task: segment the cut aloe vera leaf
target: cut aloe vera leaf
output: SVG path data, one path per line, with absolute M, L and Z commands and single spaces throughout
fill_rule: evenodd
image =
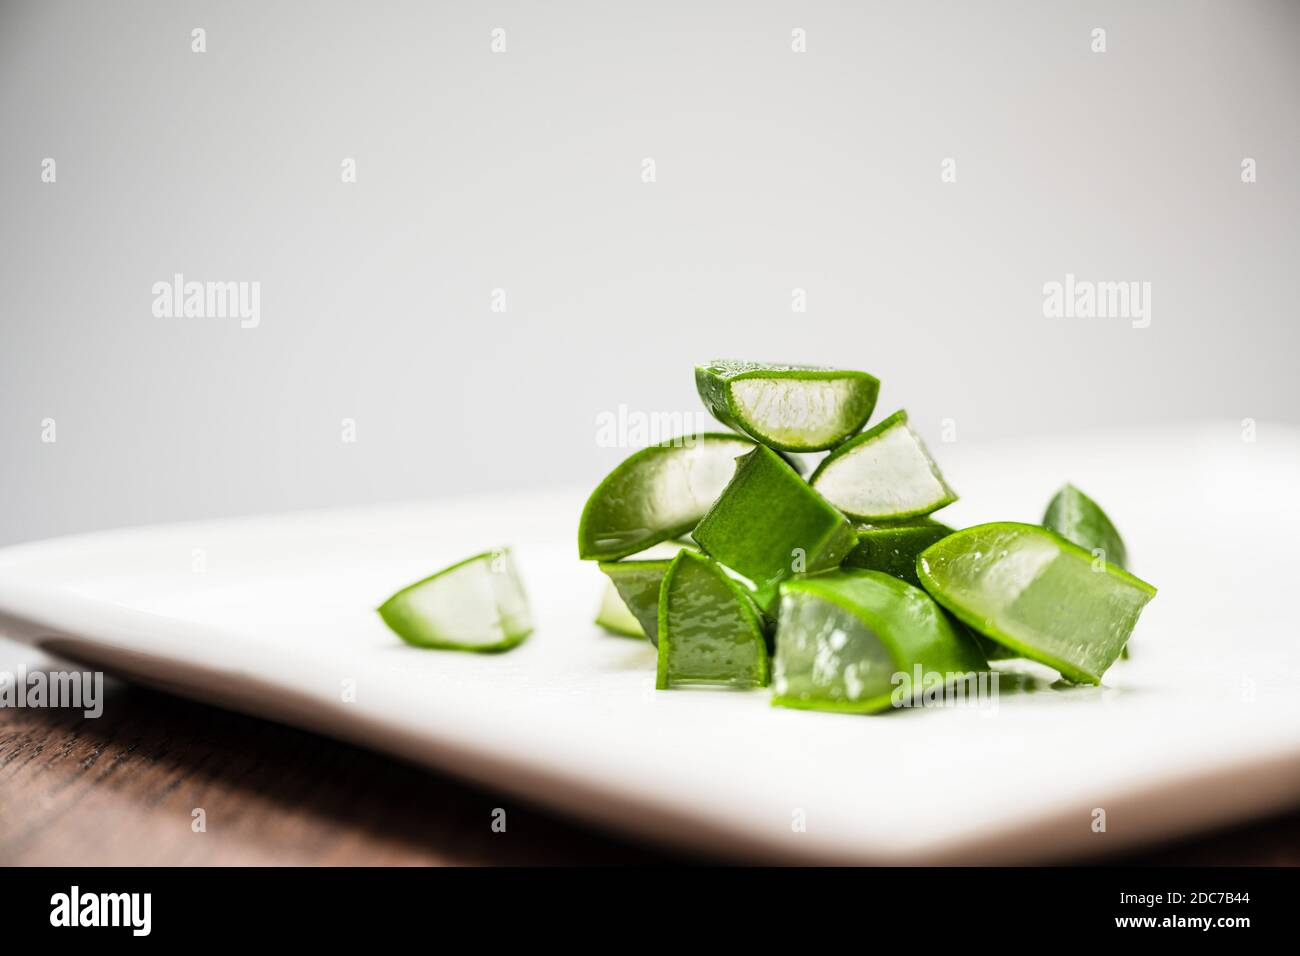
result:
M 797 573 L 812 573 L 837 567 L 857 542 L 850 522 L 801 478 L 780 456 L 761 444 L 738 462 L 734 477 L 691 535 L 705 553 L 751 581 L 755 598 L 766 613 L 774 614 L 780 583 Z
M 910 426 L 905 411 L 899 411 L 837 448 L 823 460 L 809 481 L 825 498 L 847 515 L 855 519 L 868 522 L 898 520 L 926 515 L 957 500 L 957 495 L 946 483 L 920 438 Z
M 749 688 L 768 685 L 769 661 L 761 615 L 744 588 L 728 575 L 715 561 L 685 549 L 671 563 L 662 581 L 659 604 L 657 688 L 662 689 L 692 685 L 709 685 Z
M 749 439 L 733 434 L 700 434 L 642 449 L 624 460 L 597 486 L 584 507 L 578 531 L 579 556 L 584 559 L 617 560 L 690 531 L 723 491 L 735 472 L 735 459 L 756 447 Z
M 1126 565 L 1127 555 L 1125 546 L 1115 526 L 1097 503 L 1073 485 L 1066 484 L 1054 496 L 1048 506 L 1042 522 L 1043 526 L 1097 556 L 1099 551 L 1102 559 L 1123 569 Z
M 645 633 L 642 624 L 629 608 L 611 580 L 606 585 L 594 623 L 614 635 L 636 638 L 645 638 Z
M 508 549 L 500 549 L 470 557 L 397 592 L 377 609 L 388 626 L 409 644 L 423 647 L 488 652 L 508 650 L 522 642 L 534 629 L 525 592 Z
M 1072 485 L 1066 484 L 1053 498 L 1047 508 L 1042 525 L 1097 556 L 1099 551 L 1101 558 L 1122 568 L 1126 567 L 1127 556 L 1126 549 L 1115 526 L 1096 502 Z M 1127 659 L 1130 650 L 1126 644 L 1120 656 Z
M 844 561 L 844 566 L 880 571 L 918 587 L 922 586 L 916 571 L 917 558 L 921 552 L 937 541 L 953 533 L 953 529 L 930 518 L 923 517 L 896 522 L 855 525 L 859 543 Z M 985 637 L 950 615 L 954 627 L 974 641 L 988 660 L 1002 660 L 1017 656 L 1015 652 Z
M 916 572 L 917 556 L 932 544 L 953 532 L 952 528 L 928 517 L 894 522 L 855 525 L 859 543 L 844 561 L 844 568 L 853 567 L 883 572 L 919 588 L 923 587 Z M 945 611 L 952 626 L 975 643 L 988 660 L 1001 660 L 1016 657 L 1015 652 L 981 635 Z
M 681 549 L 696 550 L 693 544 L 675 541 L 659 544 L 643 553 L 617 562 L 601 562 L 599 567 L 607 576 L 618 597 L 637 623 L 637 635 L 647 637 L 653 645 L 658 643 L 657 623 L 660 592 L 662 581 L 674 557 Z
M 718 420 L 773 448 L 792 452 L 826 450 L 861 430 L 875 406 L 880 381 L 864 372 L 806 366 L 778 365 L 720 360 L 696 367 L 696 386 L 705 405 Z
M 953 532 L 952 528 L 928 517 L 903 521 L 855 525 L 858 543 L 843 562 L 845 566 L 883 572 L 920 588 L 920 582 L 916 572 L 916 557 L 927 547 Z
M 1109 563 L 1094 560 L 1092 555 L 1053 532 L 1037 526 L 1017 523 L 990 523 L 956 532 L 926 549 L 918 559 L 918 574 L 927 592 L 973 629 L 1027 658 L 1052 666 L 1068 679 L 1080 683 L 1100 684 L 1101 677 L 1122 651 L 1144 606 L 1156 594 L 1156 588 Z
M 926 685 L 947 687 L 975 678 L 989 666 L 973 641 L 953 625 L 945 613 L 924 591 L 881 571 L 845 568 L 783 583 L 773 673 L 774 705 L 851 713 L 870 713 L 908 704 Z

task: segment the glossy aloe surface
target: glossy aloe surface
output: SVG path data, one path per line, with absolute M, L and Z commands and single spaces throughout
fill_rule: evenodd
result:
M 606 584 L 594 623 L 609 633 L 621 636 L 635 638 L 645 638 L 645 633 L 641 621 L 631 611 L 612 581 Z
M 926 590 L 957 617 L 982 634 L 1025 657 L 1052 666 L 1070 681 L 1097 684 L 1123 649 L 1143 608 L 1156 593 L 1155 588 L 1116 566 L 1093 558 L 1090 553 L 1041 526 L 1013 523 L 991 523 L 955 532 L 920 553 L 917 572 Z
M 658 641 L 657 623 L 660 592 L 662 581 L 674 557 L 683 549 L 696 550 L 694 544 L 675 541 L 661 543 L 641 554 L 615 562 L 601 562 L 599 566 L 609 579 L 628 611 L 638 623 L 637 633 L 657 645 Z
M 1047 508 L 1042 525 L 1097 556 L 1122 568 L 1127 567 L 1127 554 L 1125 546 L 1115 526 L 1097 503 L 1073 485 L 1067 484 L 1053 497 Z M 1130 655 L 1127 643 L 1120 656 L 1125 659 Z
M 508 548 L 469 557 L 399 591 L 378 607 L 378 612 L 388 626 L 406 642 L 420 647 L 487 652 L 504 651 L 518 645 L 532 632 L 533 624 L 525 593 Z
M 737 458 L 756 447 L 751 440 L 735 434 L 701 434 L 643 449 L 626 458 L 599 484 L 586 503 L 579 522 L 578 545 L 581 559 L 614 560 L 642 551 L 655 544 L 688 533 L 713 504 L 733 476 Z
M 694 552 L 683 550 L 671 563 L 662 581 L 658 615 L 658 662 L 656 687 L 663 689 L 693 685 L 709 685 L 745 688 L 767 686 L 769 675 L 769 660 L 761 616 L 746 590 L 729 576 L 717 563 Z
M 954 531 L 948 526 L 927 517 L 896 522 L 856 524 L 857 544 L 845 559 L 844 566 L 884 572 L 920 588 L 920 582 L 916 572 L 916 558 L 923 550 Z
M 879 380 L 864 372 L 817 367 L 718 360 L 695 368 L 697 390 L 706 407 L 719 421 L 773 448 L 793 452 L 825 450 L 860 430 L 874 409 L 879 389 Z
M 922 441 L 909 424 L 906 411 L 899 411 L 833 450 L 814 471 L 809 483 L 849 517 L 868 522 L 899 520 L 926 515 L 957 500 L 957 495 L 946 482 Z
M 1127 565 L 1127 551 L 1117 529 L 1103 510 L 1094 500 L 1072 485 L 1067 484 L 1058 491 L 1047 507 L 1042 525 L 1094 555 L 1098 550 L 1106 561 L 1121 568 Z
M 921 688 L 916 684 L 917 673 L 945 687 L 987 671 L 987 662 L 974 642 L 950 621 L 946 614 L 924 591 L 883 572 L 846 568 L 783 583 L 773 673 L 774 705 L 852 713 L 874 713 L 908 703 Z
M 812 488 L 777 454 L 761 444 L 739 461 L 734 477 L 691 535 L 705 553 L 751 581 L 758 604 L 769 614 L 775 611 L 780 583 L 798 573 L 811 573 L 839 566 L 857 542 L 850 522 Z

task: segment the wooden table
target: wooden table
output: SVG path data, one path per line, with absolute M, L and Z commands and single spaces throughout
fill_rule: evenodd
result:
M 687 857 L 593 830 L 503 796 L 333 740 L 109 680 L 103 717 L 87 721 L 79 711 L 0 708 L 0 864 L 78 865 L 197 864 L 453 864 L 615 864 L 690 861 Z M 1116 860 L 1139 864 L 1300 864 L 1300 810 L 1296 813 Z M 506 809 L 506 833 L 491 830 L 493 809 Z M 206 831 L 193 831 L 196 809 L 204 810 Z M 5 644 L 0 644 L 0 670 L 15 669 L 5 663 Z

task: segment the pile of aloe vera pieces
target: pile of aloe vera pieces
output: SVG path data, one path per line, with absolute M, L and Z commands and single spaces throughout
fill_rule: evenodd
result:
M 657 688 L 703 685 L 739 688 L 772 687 L 775 705 L 866 714 L 906 704 L 921 691 L 918 679 L 960 680 L 990 669 L 989 660 L 1025 658 L 1053 667 L 1069 682 L 1096 684 L 1124 650 L 1140 613 L 1156 590 L 1124 569 L 1125 545 L 1098 504 L 1068 484 L 1053 498 L 1041 525 L 997 521 L 956 531 L 930 516 L 958 498 L 901 410 L 866 428 L 876 404 L 880 382 L 862 371 L 716 360 L 696 368 L 696 387 L 710 413 L 730 431 L 685 436 L 637 451 L 607 475 L 587 500 L 578 529 L 579 557 L 597 562 L 610 581 L 596 623 L 615 633 L 647 639 L 657 647 Z M 803 455 L 826 452 L 808 474 Z

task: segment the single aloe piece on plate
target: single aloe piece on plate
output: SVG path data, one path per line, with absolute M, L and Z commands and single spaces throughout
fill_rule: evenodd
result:
M 920 583 L 916 573 L 916 557 L 927 547 L 953 532 L 953 528 L 929 518 L 919 518 L 904 521 L 860 524 L 855 526 L 858 543 L 844 560 L 844 566 L 884 572 L 919 588 Z
M 1125 546 L 1115 526 L 1097 503 L 1073 485 L 1066 484 L 1056 494 L 1048 505 L 1042 525 L 1097 556 L 1099 551 L 1102 559 L 1121 568 L 1126 566 L 1127 555 Z
M 470 557 L 397 592 L 378 608 L 378 612 L 388 626 L 409 644 L 422 647 L 487 652 L 505 651 L 521 643 L 534 629 L 525 593 L 508 549 L 500 549 Z
M 948 486 L 920 438 L 910 426 L 905 411 L 899 411 L 835 449 L 814 471 L 810 482 L 825 498 L 847 515 L 855 519 L 867 522 L 897 520 L 926 515 L 958 499 L 956 493 Z
M 974 642 L 951 622 L 941 608 L 922 590 L 886 573 L 855 568 L 847 568 L 789 581 L 782 585 L 773 674 L 774 704 L 789 707 L 865 714 L 908 705 L 921 690 L 933 687 L 946 688 L 975 679 L 989 666 Z
M 864 372 L 806 366 L 780 365 L 720 360 L 696 367 L 696 386 L 707 409 L 721 422 L 773 448 L 795 452 L 825 450 L 861 430 L 875 406 L 879 388 L 879 380 Z
M 700 434 L 678 439 L 637 451 L 615 468 L 597 487 L 584 506 L 578 532 L 579 556 L 584 559 L 616 560 L 689 532 L 707 511 L 734 475 L 735 459 L 756 447 L 751 440 L 735 434 Z
M 850 522 L 800 477 L 780 456 L 761 444 L 738 462 L 734 477 L 691 535 L 706 554 L 748 579 L 759 604 L 770 615 L 775 609 L 780 583 L 797 573 L 811 573 L 837 567 L 857 542 Z
M 610 587 L 636 625 L 635 635 L 647 637 L 654 645 L 658 643 L 657 625 L 660 589 L 664 577 L 674 557 L 683 549 L 696 550 L 693 544 L 675 541 L 661 543 L 643 553 L 615 562 L 601 562 L 599 566 L 610 580 Z
M 683 550 L 670 564 L 662 582 L 658 610 L 658 649 L 657 688 L 662 689 L 691 685 L 712 685 L 745 688 L 767 686 L 769 674 L 769 662 L 762 618 L 746 590 L 717 563 L 694 552 Z
M 1029 659 L 1049 665 L 1073 682 L 1096 684 L 1123 649 L 1144 606 L 1155 596 L 1156 588 L 1115 566 L 1099 559 L 1055 533 L 1038 526 L 1008 522 L 986 524 L 956 532 L 926 549 L 918 558 L 918 574 L 927 592 L 973 629 Z

